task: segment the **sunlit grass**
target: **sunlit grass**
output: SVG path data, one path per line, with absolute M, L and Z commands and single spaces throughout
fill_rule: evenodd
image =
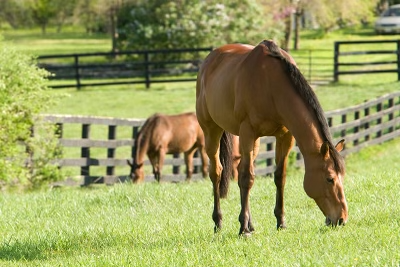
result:
M 302 186 L 303 169 L 289 169 L 286 190 L 286 213 L 288 228 L 283 231 L 276 231 L 273 210 L 275 195 L 275 186 L 272 179 L 258 177 L 251 193 L 251 206 L 256 232 L 250 239 L 238 238 L 239 225 L 237 218 L 240 208 L 239 190 L 236 184 L 232 183 L 229 197 L 221 202 L 225 223 L 220 234 L 213 234 L 211 181 L 207 180 L 189 183 L 148 183 L 140 185 L 122 184 L 111 187 L 95 186 L 88 188 L 65 188 L 21 194 L 11 192 L 3 193 L 0 202 L 0 266 L 209 266 L 398 266 L 400 259 L 398 230 L 399 226 L 400 201 L 397 196 L 400 189 L 400 174 L 396 165 L 400 158 L 397 152 L 400 148 L 399 140 L 365 149 L 360 153 L 350 156 L 347 160 L 348 171 L 345 180 L 345 187 L 349 208 L 349 221 L 346 226 L 335 228 L 324 227 L 324 217 L 314 202 L 306 196 Z

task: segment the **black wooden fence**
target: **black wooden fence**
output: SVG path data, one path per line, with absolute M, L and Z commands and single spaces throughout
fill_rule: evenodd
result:
M 39 66 L 47 70 L 54 75 L 49 78 L 51 82 L 49 86 L 55 89 L 60 88 L 68 88 L 70 87 L 79 89 L 89 86 L 98 86 L 132 84 L 145 84 L 148 89 L 154 83 L 178 82 L 195 81 L 198 69 L 202 61 L 213 48 L 182 49 L 144 50 L 110 53 L 105 52 L 99 53 L 82 53 L 55 55 L 43 55 L 38 57 Z M 292 53 L 296 61 L 298 66 L 310 83 L 319 83 L 332 81 L 333 64 L 333 49 L 327 50 L 317 49 L 315 50 L 297 50 Z
M 76 151 L 72 158 L 67 150 L 64 158 L 54 163 L 64 168 L 71 168 L 81 170 L 76 176 L 83 178 L 82 184 L 99 183 L 114 183 L 118 181 L 125 181 L 129 170 L 126 160 L 134 157 L 134 139 L 145 119 L 127 119 L 56 115 L 45 115 L 45 120 L 59 125 L 61 134 L 60 143 L 65 149 Z M 400 136 L 400 91 L 348 108 L 326 112 L 326 117 L 335 141 L 345 138 L 346 142 L 345 149 L 342 154 L 347 155 L 358 151 L 366 146 L 383 142 Z M 275 150 L 275 137 L 262 137 L 261 142 L 260 152 L 256 160 L 256 174 L 260 176 L 271 175 L 275 169 L 274 162 Z M 174 156 L 166 159 L 162 180 L 170 181 L 182 181 L 185 177 L 184 172 L 180 170 L 179 166 L 184 166 L 183 158 Z M 302 165 L 302 157 L 297 147 L 292 150 L 297 154 L 294 158 L 297 164 Z M 148 169 L 146 177 L 147 181 L 155 180 Z M 199 158 L 195 158 L 194 164 L 198 166 L 202 163 Z M 201 173 L 194 174 L 194 179 L 201 179 Z M 94 174 L 92 168 L 102 167 Z M 69 130 L 65 129 L 72 125 L 76 127 Z M 146 160 L 145 164 L 148 168 L 150 163 Z M 81 133 L 80 137 L 75 135 Z
M 56 88 L 63 88 L 74 87 L 78 89 L 88 86 L 99 86 L 129 84 L 145 84 L 148 89 L 152 83 L 195 81 L 199 66 L 204 58 L 213 48 L 210 47 L 206 48 L 176 49 L 141 50 L 114 52 L 81 53 L 57 55 L 43 55 L 38 57 L 38 66 L 45 69 L 54 75 L 48 78 L 55 82 L 51 83 L 49 87 Z
M 334 43 L 334 81 L 338 81 L 340 75 L 357 74 L 384 73 L 397 73 L 398 80 L 400 81 L 400 39 L 398 40 L 380 40 L 358 41 L 339 41 Z M 351 50 L 343 51 L 345 46 L 349 50 L 349 46 L 355 47 L 359 50 Z M 381 49 L 376 51 L 376 44 L 380 44 Z M 375 46 L 371 48 L 367 47 L 371 44 Z M 392 47 L 385 46 L 392 43 Z

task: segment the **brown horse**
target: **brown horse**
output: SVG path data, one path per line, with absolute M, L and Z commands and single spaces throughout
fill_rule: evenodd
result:
M 220 197 L 226 197 L 228 187 L 227 178 L 222 170 L 230 157 L 224 154 L 226 141 L 220 144 L 221 137 L 226 138 L 225 131 L 239 136 L 241 159 L 239 166 L 239 182 L 241 201 L 241 211 L 239 217 L 241 235 L 250 235 L 254 230 L 251 219 L 249 195 L 255 179 L 253 162 L 258 152 L 258 139 L 262 136 L 276 136 L 276 168 L 274 179 L 277 189 L 274 213 L 276 217 L 278 229 L 285 228 L 284 197 L 284 188 L 286 180 L 286 169 L 289 153 L 294 144 L 294 137 L 304 158 L 305 167 L 304 188 L 308 196 L 313 198 L 325 216 L 327 225 L 344 225 L 349 215 L 343 187 L 343 181 L 345 170 L 344 161 L 339 153 L 343 147 L 344 139 L 334 146 L 322 108 L 314 92 L 297 67 L 292 57 L 271 41 L 265 40 L 256 46 L 237 44 L 226 45 L 216 49 L 209 54 L 202 65 L 197 78 L 196 99 L 197 118 L 205 134 L 206 151 L 210 159 L 210 177 L 213 183 L 214 203 L 213 219 L 215 223 L 215 232 L 222 227 L 222 216 L 220 208 Z M 223 162 L 219 160 L 220 153 L 227 157 Z
M 161 176 L 161 172 L 164 160 L 166 154 L 180 153 L 184 152 L 184 158 L 186 166 L 186 178 L 190 179 L 193 172 L 193 156 L 197 149 L 200 151 L 202 162 L 202 169 L 203 177 L 207 177 L 208 167 L 208 159 L 205 151 L 204 138 L 204 134 L 198 123 L 195 112 L 174 115 L 169 115 L 155 114 L 147 119 L 135 140 L 136 154 L 133 163 L 127 162 L 131 167 L 131 171 L 130 175 L 133 182 L 142 182 L 144 178 L 143 164 L 145 159 L 146 153 L 153 167 L 153 172 L 156 180 L 160 182 Z

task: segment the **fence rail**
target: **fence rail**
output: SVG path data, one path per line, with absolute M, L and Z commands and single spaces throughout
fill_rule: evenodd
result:
M 39 67 L 43 68 L 54 74 L 49 80 L 58 81 L 49 85 L 53 88 L 62 88 L 75 87 L 79 89 L 86 86 L 99 86 L 129 84 L 145 84 L 148 89 L 152 83 L 195 81 L 195 75 L 201 62 L 212 48 L 174 49 L 142 50 L 114 52 L 81 53 L 57 55 L 43 55 L 38 57 L 38 63 Z
M 50 78 L 51 82 L 50 85 L 53 89 L 74 87 L 78 89 L 89 86 L 98 86 L 132 84 L 145 84 L 148 89 L 154 83 L 178 82 L 195 81 L 198 69 L 202 61 L 213 48 L 208 46 L 207 48 L 185 49 L 143 50 L 118 52 L 112 53 L 103 52 L 95 53 L 83 53 L 52 55 L 43 55 L 38 57 L 39 66 L 54 74 Z M 333 56 L 326 56 L 327 52 L 333 55 L 333 50 L 320 50 L 301 50 L 293 51 L 293 55 L 299 67 L 310 82 L 316 83 L 332 81 L 333 65 Z M 171 60 L 167 58 L 179 58 L 179 60 Z
M 68 167 L 79 168 L 80 172 L 78 176 L 83 178 L 82 184 L 86 185 L 92 183 L 113 183 L 127 180 L 128 169 L 126 160 L 134 157 L 134 139 L 144 122 L 144 119 L 125 119 L 81 116 L 49 115 L 44 115 L 45 120 L 59 125 L 60 143 L 66 149 L 74 149 L 78 157 L 64 158 L 54 163 L 63 168 Z M 342 155 L 353 153 L 368 145 L 377 144 L 400 136 L 400 92 L 389 94 L 353 107 L 326 112 L 326 117 L 335 141 L 346 138 L 346 144 Z M 274 172 L 275 137 L 262 137 L 259 155 L 256 160 L 256 175 L 270 175 Z M 184 160 L 178 155 L 166 158 L 162 180 L 173 181 L 180 181 L 186 177 L 179 167 L 184 165 Z M 72 132 L 76 135 L 71 137 L 64 136 L 64 128 L 70 125 L 78 126 Z M 296 146 L 293 150 L 296 155 L 296 164 L 303 165 L 303 160 L 299 150 Z M 96 175 L 92 174 L 92 168 L 98 166 L 106 167 L 105 172 Z M 151 173 L 147 171 L 146 180 L 150 181 L 154 179 Z M 194 165 L 198 167 L 201 163 L 199 158 L 194 158 Z M 103 127 L 102 131 L 90 131 L 94 127 Z M 202 174 L 198 173 L 193 175 L 193 179 L 200 179 Z M 99 139 L 99 132 L 105 134 L 106 138 Z M 145 165 L 150 166 L 150 161 L 146 160 Z M 117 139 L 117 133 L 123 137 Z M 77 130 L 81 135 L 76 137 Z M 95 149 L 102 150 L 100 154 Z M 117 153 L 121 148 L 123 153 Z M 172 170 L 168 171 L 168 165 Z
M 338 81 L 340 75 L 377 73 L 397 73 L 398 81 L 400 81 L 400 39 L 398 40 L 382 40 L 360 41 L 339 41 L 334 43 L 334 81 Z M 377 50 L 374 46 L 372 51 L 367 48 L 371 44 L 379 44 L 384 45 L 391 44 L 395 46 L 381 50 Z M 352 51 L 341 51 L 341 48 L 350 46 L 354 47 L 355 45 L 362 50 Z M 342 62 L 345 57 L 352 61 Z M 367 61 L 365 61 L 365 56 L 367 56 Z M 359 56 L 363 56 L 361 60 Z

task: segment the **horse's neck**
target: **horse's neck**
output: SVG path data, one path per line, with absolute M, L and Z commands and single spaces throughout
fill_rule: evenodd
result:
M 305 161 L 312 156 L 314 156 L 319 152 L 324 140 L 322 133 L 321 127 L 317 119 L 311 113 L 307 113 L 300 116 L 292 116 L 289 120 L 287 127 L 296 139 L 296 142 L 305 160 Z

